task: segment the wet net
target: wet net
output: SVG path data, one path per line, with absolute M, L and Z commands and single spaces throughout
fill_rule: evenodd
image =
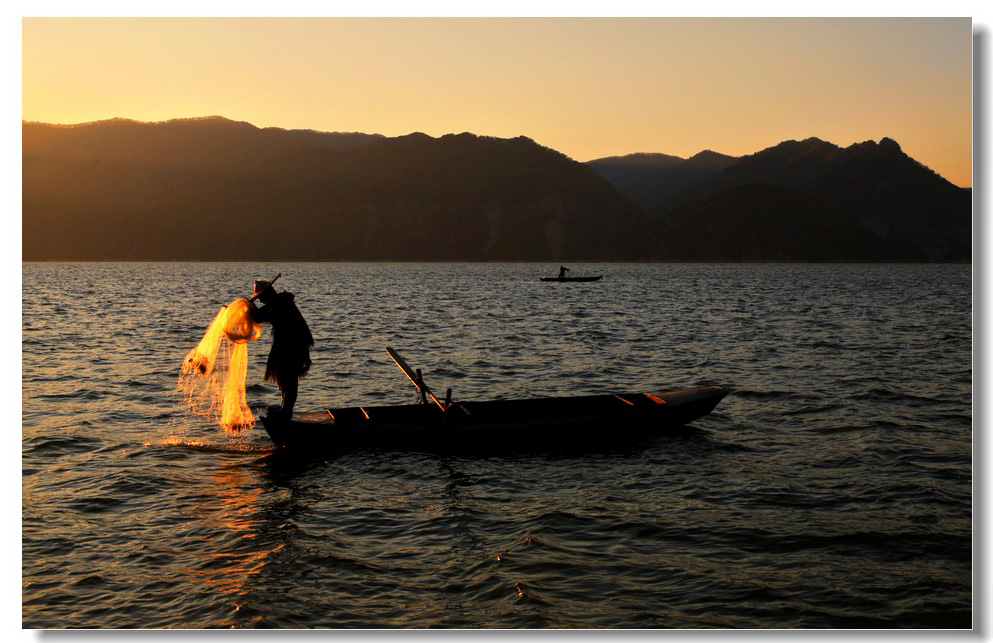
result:
M 248 359 L 247 342 L 257 340 L 261 334 L 261 327 L 253 321 L 249 313 L 251 305 L 247 299 L 240 298 L 223 307 L 211 323 L 198 345 L 185 356 L 179 379 L 179 388 L 192 411 L 196 414 L 209 419 L 226 431 L 233 433 L 254 427 L 255 419 L 246 401 L 245 386 Z

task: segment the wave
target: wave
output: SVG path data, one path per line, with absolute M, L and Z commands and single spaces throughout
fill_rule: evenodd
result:
M 874 387 L 863 392 L 853 394 L 850 398 L 862 400 L 865 399 L 871 400 L 902 401 L 911 402 L 915 404 L 942 402 L 946 400 L 930 396 L 913 394 L 894 390 L 889 388 L 878 387 Z
M 736 397 L 758 399 L 805 400 L 812 400 L 817 398 L 811 395 L 787 390 L 760 390 L 744 388 L 734 390 L 733 394 Z
M 146 443 L 145 446 L 156 446 L 186 449 L 197 451 L 220 453 L 264 454 L 273 452 L 276 448 L 273 444 L 265 445 L 246 443 L 227 443 L 211 442 L 207 440 L 176 436 L 164 437 L 159 443 Z
M 78 454 L 97 450 L 104 445 L 103 441 L 96 438 L 76 435 L 60 435 L 29 438 L 23 441 L 22 446 L 24 454 L 56 457 L 64 455 Z
M 76 400 L 96 400 L 104 398 L 108 396 L 109 392 L 83 388 L 70 393 L 42 394 L 36 396 L 40 399 L 61 400 L 59 399 Z

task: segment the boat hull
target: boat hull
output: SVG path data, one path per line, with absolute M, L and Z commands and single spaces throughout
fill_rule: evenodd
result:
M 540 280 L 544 282 L 589 282 L 598 281 L 603 278 L 601 274 L 600 276 L 584 277 L 541 277 Z
M 324 451 L 371 447 L 407 450 L 483 450 L 568 448 L 601 444 L 656 434 L 685 425 L 710 413 L 729 391 L 721 387 L 703 387 L 688 390 L 648 395 L 643 393 L 455 403 L 445 413 L 436 405 L 408 405 L 330 409 L 325 414 L 296 414 L 292 419 L 264 416 L 260 420 L 273 442 L 284 449 Z

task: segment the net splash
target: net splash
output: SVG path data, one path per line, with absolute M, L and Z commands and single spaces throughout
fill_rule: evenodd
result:
M 251 303 L 246 299 L 240 298 L 221 308 L 198 344 L 185 356 L 179 378 L 178 387 L 192 412 L 217 424 L 226 432 L 233 433 L 253 428 L 255 419 L 247 403 L 245 388 L 248 358 L 247 343 L 258 339 L 261 334 L 261 327 L 251 319 L 250 313 Z

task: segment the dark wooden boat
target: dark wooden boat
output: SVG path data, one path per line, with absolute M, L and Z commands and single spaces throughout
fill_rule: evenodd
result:
M 388 353 L 421 393 L 421 404 L 372 407 L 330 408 L 323 412 L 298 414 L 290 418 L 279 415 L 264 415 L 260 421 L 276 446 L 295 450 L 321 452 L 370 447 L 422 450 L 468 450 L 491 452 L 509 449 L 518 450 L 596 446 L 648 436 L 685 425 L 710 413 L 729 391 L 724 387 L 710 386 L 657 394 L 635 393 L 470 402 L 452 402 L 450 388 L 444 401 L 438 400 L 424 382 L 420 370 L 412 370 L 394 350 L 387 348 Z
M 544 276 L 540 278 L 541 281 L 548 282 L 592 282 L 602 280 L 602 274 L 597 276 L 581 277 L 552 277 Z
M 521 448 L 569 447 L 584 444 L 612 443 L 662 432 L 685 425 L 710 413 L 728 392 L 726 388 L 710 386 L 653 395 L 641 393 L 453 403 L 447 410 L 428 404 L 330 409 L 322 413 L 297 414 L 292 419 L 264 416 L 260 420 L 273 442 L 280 447 L 299 449 L 343 449 L 373 446 L 402 449 Z

